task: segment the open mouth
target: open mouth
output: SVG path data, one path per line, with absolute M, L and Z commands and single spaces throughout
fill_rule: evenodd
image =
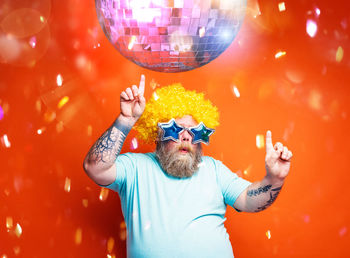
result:
M 188 153 L 189 151 L 189 149 L 184 147 L 185 148 L 180 148 L 179 151 L 181 153 Z

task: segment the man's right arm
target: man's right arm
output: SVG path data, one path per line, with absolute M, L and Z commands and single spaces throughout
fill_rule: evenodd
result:
M 113 124 L 94 144 L 90 149 L 84 160 L 83 167 L 88 176 L 96 183 L 100 185 L 108 185 L 115 182 L 117 170 L 115 165 L 115 161 L 121 150 L 124 141 L 128 133 L 136 122 L 143 112 L 145 107 L 144 88 L 145 82 L 145 78 L 142 74 L 139 88 L 134 84 L 131 89 L 128 88 L 120 94 L 120 101 L 121 113 Z

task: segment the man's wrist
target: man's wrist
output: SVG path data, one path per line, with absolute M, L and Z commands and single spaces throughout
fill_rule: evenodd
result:
M 116 120 L 113 125 L 114 126 L 119 130 L 126 136 L 130 131 L 136 122 L 138 120 L 134 120 L 136 119 L 126 117 L 121 114 L 120 114 Z
M 269 184 L 274 185 L 278 185 L 282 186 L 284 184 L 285 178 L 282 178 L 275 176 L 267 174 L 265 177 L 265 180 L 269 182 Z

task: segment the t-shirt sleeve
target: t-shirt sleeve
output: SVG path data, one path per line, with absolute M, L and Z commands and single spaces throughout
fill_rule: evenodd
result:
M 136 167 L 136 155 L 132 153 L 127 153 L 119 155 L 118 156 L 115 161 L 116 167 L 116 178 L 114 182 L 108 185 L 99 185 L 101 186 L 112 190 L 117 192 L 121 195 L 125 190 L 127 181 L 131 182 L 133 179 L 135 175 Z
M 239 195 L 252 183 L 240 177 L 236 174 L 232 172 L 220 161 L 216 160 L 216 164 L 217 170 L 218 180 L 221 188 L 225 203 L 233 207 L 233 205 L 239 196 Z

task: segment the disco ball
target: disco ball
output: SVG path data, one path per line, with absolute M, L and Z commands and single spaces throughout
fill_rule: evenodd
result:
M 231 43 L 237 34 L 244 18 L 246 7 L 246 0 L 95 0 L 97 14 L 99 21 L 106 36 L 113 45 L 122 55 L 136 64 L 148 69 L 161 72 L 179 72 L 191 70 L 209 63 L 220 55 Z

